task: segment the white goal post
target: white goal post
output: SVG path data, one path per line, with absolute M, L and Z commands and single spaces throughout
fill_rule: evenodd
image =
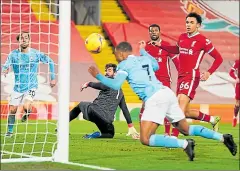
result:
M 57 107 L 56 120 L 47 118 L 44 121 L 40 118 L 38 122 L 38 118 L 39 114 L 36 114 L 36 121 L 33 122 L 29 121 L 22 123 L 17 116 L 14 125 L 14 131 L 12 139 L 5 136 L 7 125 L 7 118 L 9 114 L 9 110 L 2 108 L 3 103 L 1 102 L 1 163 L 22 162 L 36 162 L 51 161 L 65 163 L 69 162 L 69 118 L 70 86 L 70 50 L 71 28 L 71 0 L 41 0 L 37 1 L 33 0 L 1 0 L 1 39 L 3 50 L 1 54 L 1 67 L 7 59 L 2 56 L 7 56 L 13 49 L 12 45 L 18 44 L 13 38 L 22 31 L 29 30 L 30 35 L 34 35 L 38 36 L 40 41 L 41 35 L 47 35 L 49 42 L 45 43 L 39 42 L 31 42 L 32 44 L 36 43 L 38 47 L 36 49 L 41 52 L 41 47 L 46 44 L 48 50 L 47 54 L 50 58 L 52 54 L 58 56 L 58 65 L 56 65 L 55 70 L 57 70 L 56 99 L 55 103 Z M 31 33 L 33 23 L 31 23 L 34 12 L 32 8 L 39 7 L 38 17 L 43 13 L 47 12 L 41 9 L 45 6 L 54 6 L 59 7 L 59 12 L 56 13 L 50 12 L 53 16 L 59 16 L 57 20 L 51 23 L 49 14 L 49 21 L 42 21 L 40 16 L 37 20 L 39 25 L 39 30 L 41 24 L 50 25 L 45 28 L 49 30 L 47 32 Z M 6 82 L 1 82 L 1 100 L 10 95 L 8 88 L 13 86 L 5 85 L 9 79 L 13 85 L 14 79 L 13 74 L 6 79 L 2 76 Z M 57 33 L 51 33 L 51 24 L 58 27 L 58 43 L 53 44 L 51 34 L 53 35 Z M 54 54 L 51 50 L 51 44 L 58 46 L 58 52 Z M 25 6 L 30 6 L 30 11 L 26 12 L 21 10 Z M 25 16 L 29 19 L 29 23 L 21 22 Z M 18 33 L 12 28 L 20 28 Z M 45 102 L 44 100 L 40 100 L 39 104 Z M 6 101 L 6 108 L 10 107 Z M 57 124 L 57 133 L 54 132 Z M 40 96 L 44 99 L 46 95 Z M 22 27 L 26 28 L 25 30 L 21 30 Z M 27 28 L 23 26 L 27 24 Z M 16 33 L 12 33 L 13 30 Z

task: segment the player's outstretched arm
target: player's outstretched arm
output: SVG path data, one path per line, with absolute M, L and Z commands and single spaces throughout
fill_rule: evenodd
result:
M 162 48 L 162 49 L 167 51 L 168 53 L 175 54 L 179 54 L 179 47 L 177 45 L 175 46 L 161 45 L 160 44 L 160 48 Z
M 108 87 L 103 84 L 99 82 L 95 83 L 96 82 L 90 82 L 88 83 L 88 87 L 89 87 L 99 90 L 105 91 L 109 89 L 109 87 Z
M 93 77 L 97 79 L 102 83 L 108 87 L 113 89 L 115 90 L 119 90 L 126 79 L 128 75 L 128 73 L 124 71 L 119 70 L 117 73 L 117 74 L 114 79 L 110 78 L 108 78 L 99 73 L 99 72 L 95 66 L 90 66 L 92 67 L 89 67 L 88 71 Z
M 51 80 L 55 80 L 55 70 L 54 61 L 48 56 L 43 53 L 40 53 L 40 61 L 45 64 L 48 64 L 49 66 L 50 72 L 50 76 Z
M 119 90 L 126 79 L 127 77 L 126 73 L 124 73 L 120 71 L 118 71 L 117 74 L 114 79 L 108 78 L 102 75 L 103 74 L 98 74 L 96 77 L 97 79 L 105 85 L 115 90 Z
M 153 57 L 147 52 L 146 51 L 144 48 L 141 48 L 140 51 L 141 56 L 146 56 L 151 60 L 152 66 L 154 71 L 156 71 L 160 68 L 159 67 L 157 60 Z

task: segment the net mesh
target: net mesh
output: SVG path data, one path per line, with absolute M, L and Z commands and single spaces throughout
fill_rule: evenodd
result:
M 15 74 L 11 68 L 6 76 L 2 75 L 1 84 L 1 159 L 27 158 L 36 156 L 39 157 L 51 157 L 55 148 L 57 137 L 55 132 L 57 115 L 57 85 L 53 88 L 50 87 L 50 72 L 48 64 L 39 63 L 37 76 L 38 78 L 38 88 L 36 91 L 32 110 L 28 119 L 25 123 L 20 121 L 24 113 L 23 105 L 19 105 L 18 108 L 16 115 L 15 113 L 16 120 L 14 124 L 13 135 L 11 138 L 5 136 L 8 126 L 8 116 L 10 115 L 9 104 L 10 96 L 13 92 Z M 57 20 L 58 16 L 58 4 L 56 0 L 1 0 L 1 62 L 1 66 L 3 66 L 9 53 L 13 50 L 19 48 L 19 44 L 15 37 L 24 30 L 30 33 L 31 39 L 30 47 L 36 49 L 50 57 L 54 61 L 56 77 L 57 79 L 58 37 L 58 24 Z

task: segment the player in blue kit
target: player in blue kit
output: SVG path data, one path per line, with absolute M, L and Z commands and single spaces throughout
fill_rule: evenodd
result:
M 7 137 L 11 137 L 13 133 L 13 128 L 15 121 L 15 115 L 17 111 L 19 105 L 23 105 L 24 111 L 25 113 L 22 118 L 22 122 L 26 121 L 28 117 L 31 112 L 32 107 L 32 103 L 34 99 L 36 91 L 38 87 L 38 78 L 37 80 L 38 72 L 38 67 L 40 62 L 44 63 L 49 65 L 50 69 L 50 79 L 51 77 L 50 86 L 53 87 L 56 83 L 55 78 L 54 63 L 52 59 L 43 53 L 35 49 L 29 47 L 30 41 L 30 34 L 27 32 L 23 32 L 17 36 L 17 40 L 19 43 L 19 49 L 16 49 L 11 52 L 2 68 L 2 72 L 5 76 L 9 72 L 9 68 L 12 66 L 15 78 L 15 82 L 13 91 L 11 95 L 9 104 L 10 106 L 10 113 L 8 117 L 8 129 L 6 135 Z
M 110 79 L 104 76 L 93 66 L 90 67 L 88 71 L 94 77 L 107 86 L 116 90 L 120 89 L 126 79 L 134 91 L 145 103 L 145 110 L 141 119 L 140 140 L 143 145 L 158 147 L 177 148 L 183 148 L 190 160 L 192 162 L 195 156 L 194 151 L 195 141 L 192 139 L 177 139 L 176 137 L 160 135 L 155 133 L 159 125 L 163 125 L 165 116 L 183 135 L 198 136 L 210 139 L 213 139 L 224 143 L 231 153 L 231 154 L 235 156 L 237 152 L 237 147 L 231 134 L 222 134 L 199 125 L 188 125 L 184 114 L 180 108 L 176 96 L 172 90 L 165 86 L 159 81 L 157 79 L 154 72 L 159 69 L 157 61 L 144 50 L 146 43 L 141 41 L 140 46 L 140 53 L 144 56 L 136 56 L 132 55 L 132 46 L 127 42 L 121 42 L 116 46 L 115 53 L 116 59 L 119 63 L 116 76 L 114 79 Z

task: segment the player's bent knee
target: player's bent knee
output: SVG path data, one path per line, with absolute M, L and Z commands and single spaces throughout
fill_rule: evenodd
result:
M 140 136 L 140 140 L 142 144 L 148 146 L 149 144 L 149 137 L 144 136 Z

